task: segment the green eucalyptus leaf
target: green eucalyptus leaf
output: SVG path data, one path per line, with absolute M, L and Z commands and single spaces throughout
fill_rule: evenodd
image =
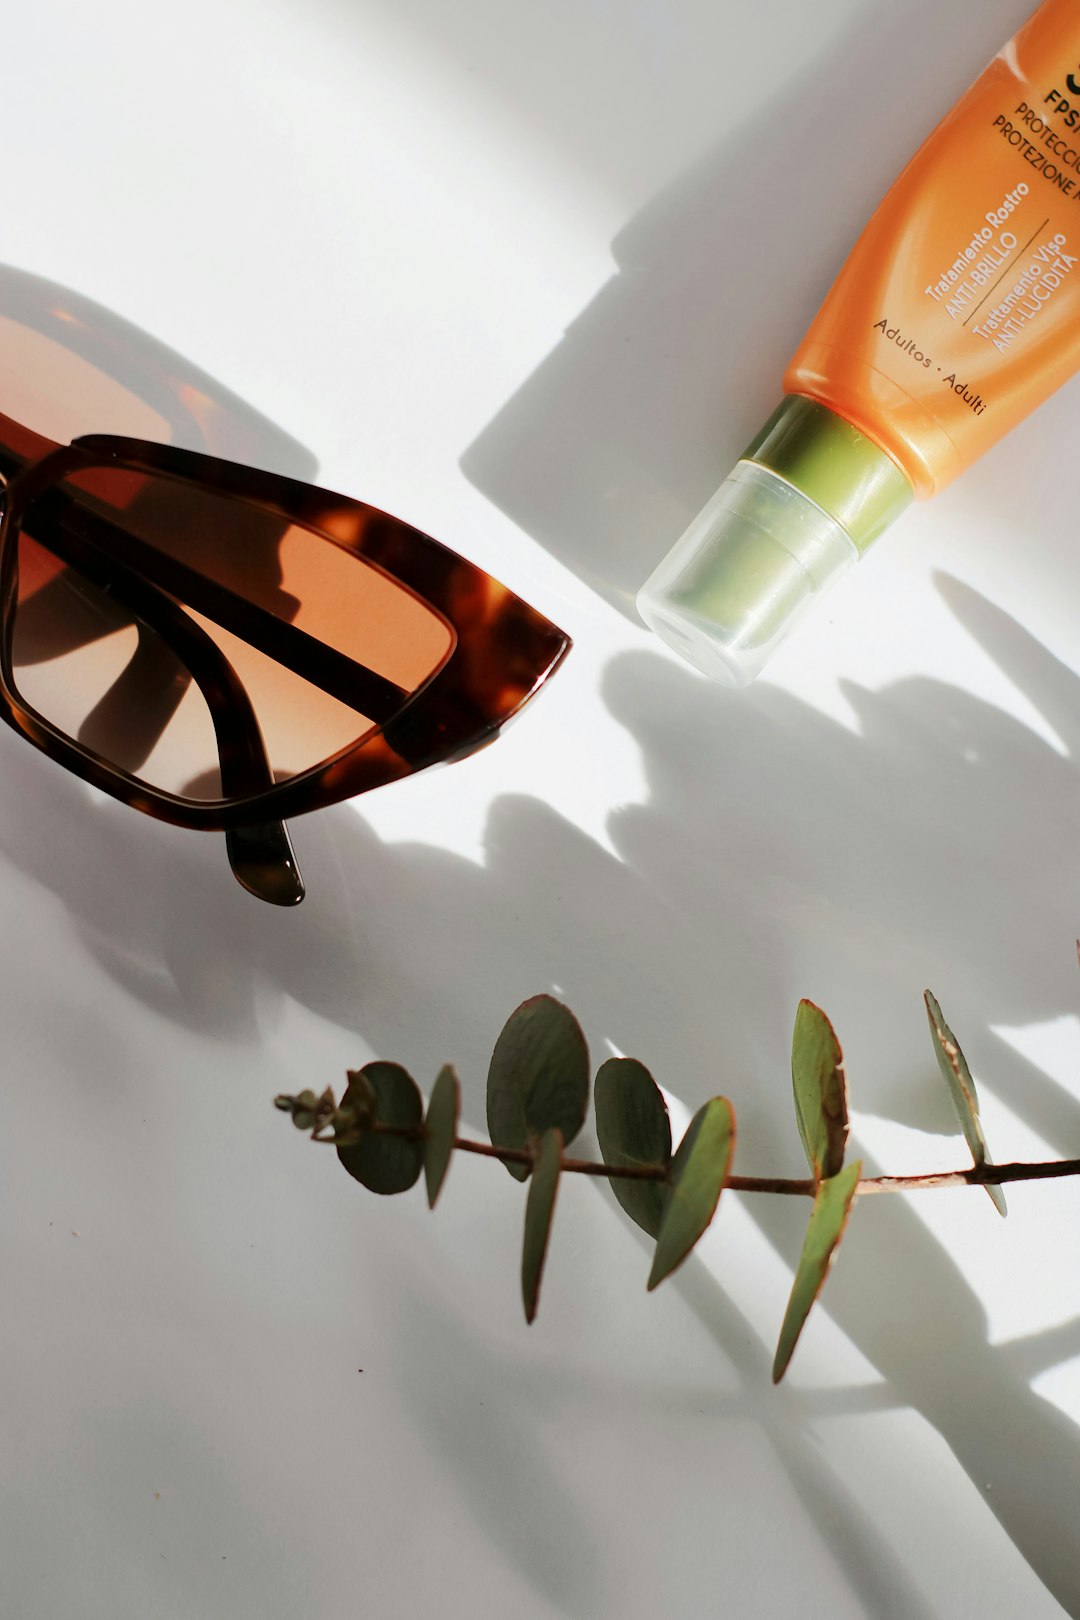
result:
M 371 1128 L 359 1142 L 337 1147 L 339 1160 L 347 1171 L 370 1190 L 380 1194 L 394 1194 L 408 1190 L 418 1179 L 423 1161 L 423 1144 L 419 1134 L 423 1117 L 423 1101 L 417 1086 L 405 1069 L 396 1063 L 375 1061 L 365 1065 L 358 1073 L 359 1081 L 351 1073 L 344 1101 L 348 1101 L 355 1083 L 360 1101 L 369 1100 L 364 1081 L 373 1088 L 375 1096 L 374 1125 L 385 1125 L 418 1132 L 416 1138 L 381 1133 Z
M 816 1181 L 831 1177 L 842 1169 L 848 1133 L 847 1089 L 841 1048 L 832 1025 L 822 1010 L 809 1000 L 803 999 L 797 1009 L 792 1042 L 792 1075 L 797 1121 L 811 1171 Z
M 558 1127 L 552 1127 L 541 1135 L 532 1172 L 526 1206 L 521 1272 L 522 1290 L 526 1319 L 529 1324 L 535 1319 L 562 1163 L 563 1139 Z
M 429 1207 L 433 1209 L 444 1181 L 449 1165 L 458 1128 L 460 1113 L 460 1085 L 453 1067 L 446 1065 L 441 1070 L 433 1087 L 427 1111 L 423 1149 L 423 1164 Z
M 728 1099 L 717 1097 L 704 1104 L 693 1117 L 671 1163 L 669 1185 L 648 1285 L 650 1291 L 682 1263 L 710 1224 L 729 1173 L 735 1138 L 734 1112 Z
M 369 1128 L 377 1113 L 377 1097 L 372 1081 L 361 1071 L 348 1071 L 348 1087 L 336 1112 L 337 1123 L 335 1130 L 343 1136 L 359 1136 Z
M 512 1013 L 498 1039 L 491 1060 L 487 1084 L 487 1123 L 493 1145 L 523 1150 L 550 1128 L 559 1128 L 565 1144 L 572 1141 L 583 1124 L 588 1103 L 589 1061 L 585 1037 L 571 1011 L 548 995 L 540 995 L 527 1000 Z M 505 1166 L 519 1181 L 529 1178 L 529 1165 L 509 1163 Z
M 671 1131 L 667 1105 L 648 1069 L 634 1058 L 611 1058 L 602 1065 L 594 1082 L 594 1106 L 596 1130 L 603 1161 L 610 1168 L 657 1167 L 667 1171 L 672 1151 Z M 655 1240 L 659 1232 L 668 1190 L 662 1181 L 637 1181 L 614 1177 L 609 1180 L 613 1194 L 627 1214 Z
M 785 1315 L 773 1364 L 772 1381 L 777 1384 L 784 1375 L 808 1315 L 820 1292 L 844 1232 L 861 1174 L 861 1161 L 855 1161 L 843 1171 L 819 1184 Z
M 945 1021 L 936 999 L 928 989 L 924 996 L 937 1061 L 955 1107 L 962 1131 L 976 1166 L 991 1164 L 980 1116 L 975 1083 L 963 1053 L 953 1033 Z M 985 1189 L 995 1207 L 1003 1217 L 1007 1215 L 1007 1205 L 1003 1190 L 999 1185 L 986 1184 Z

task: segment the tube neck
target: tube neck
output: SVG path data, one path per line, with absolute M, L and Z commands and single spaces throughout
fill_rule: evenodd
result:
M 806 496 L 843 527 L 861 554 L 914 499 L 914 487 L 895 461 L 879 445 L 848 420 L 817 401 L 802 395 L 787 395 L 742 457 L 765 467 Z

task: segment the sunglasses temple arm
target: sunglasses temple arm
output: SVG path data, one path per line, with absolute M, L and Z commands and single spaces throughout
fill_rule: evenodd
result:
M 128 569 L 133 576 L 187 604 L 305 680 L 376 723 L 383 723 L 397 714 L 410 694 L 401 686 L 215 580 L 144 541 L 117 522 L 56 493 L 39 499 L 39 510 L 48 511 L 53 524 L 87 548 Z
M 303 900 L 306 891 L 286 824 L 279 820 L 226 830 L 226 848 L 231 869 L 240 885 L 257 898 L 283 907 L 294 906 Z
M 173 601 L 142 581 L 116 558 L 104 569 L 100 557 L 60 522 L 38 530 L 36 538 L 61 559 L 99 585 L 106 583 L 113 598 L 163 639 L 180 664 L 198 686 L 210 714 L 215 733 L 223 793 L 227 796 L 258 793 L 275 785 L 257 718 L 246 690 L 215 641 Z M 226 846 L 231 869 L 238 882 L 256 897 L 280 906 L 292 906 L 304 899 L 305 887 L 287 829 L 279 819 L 226 830 Z
M 209 635 L 168 598 L 132 578 L 121 562 L 113 567 L 126 578 L 122 587 L 128 606 L 164 640 L 198 686 L 209 711 L 215 733 L 223 794 L 227 797 L 263 792 L 275 784 L 256 714 L 246 690 L 229 661 Z M 281 820 L 269 820 L 226 830 L 226 848 L 231 870 L 242 887 L 259 899 L 286 908 L 304 900 L 305 886 L 287 828 Z M 119 597 L 114 584 L 112 594 Z
M 139 647 L 119 681 L 154 679 L 156 660 L 140 659 L 148 634 L 164 646 L 198 687 L 210 713 L 215 732 L 223 791 L 228 795 L 260 792 L 274 783 L 257 719 L 245 688 L 218 645 L 174 603 L 130 579 L 122 564 L 115 571 L 124 577 L 117 590 L 115 579 L 109 594 L 133 613 L 132 595 L 138 593 Z M 226 846 L 231 869 L 238 882 L 253 895 L 270 903 L 291 907 L 303 899 L 305 890 L 288 831 L 280 819 L 226 831 Z
M 200 688 L 214 727 L 223 794 L 228 797 L 264 791 L 275 784 L 258 721 L 246 690 L 218 645 L 171 600 L 149 590 L 140 617 L 163 637 Z M 231 870 L 240 885 L 257 898 L 278 906 L 294 906 L 304 899 L 305 887 L 287 828 L 279 819 L 226 830 L 226 849 Z
M 228 797 L 264 791 L 275 784 L 257 719 L 249 697 L 236 672 L 213 639 L 168 598 L 133 579 L 121 563 L 115 569 L 126 577 L 122 587 L 129 607 L 164 640 L 198 686 L 209 711 L 215 733 L 223 795 Z M 226 848 L 231 870 L 242 887 L 259 899 L 280 906 L 294 906 L 304 899 L 305 887 L 287 828 L 279 819 L 226 830 Z M 120 599 L 114 583 L 112 594 Z

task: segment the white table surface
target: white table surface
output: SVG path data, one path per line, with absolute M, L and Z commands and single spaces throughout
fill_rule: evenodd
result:
M 1017 0 L 155 0 L 35 0 L 6 19 L 0 315 L 57 297 L 128 344 L 133 377 L 171 361 L 214 404 L 220 447 L 397 511 L 501 577 L 575 636 L 571 660 L 519 723 L 481 756 L 293 824 L 310 894 L 295 913 L 258 905 L 231 880 L 220 837 L 175 831 L 94 794 L 6 731 L 0 738 L 2 1400 L 0 1590 L 10 1620 L 352 1620 L 353 1616 L 688 1617 L 1080 1615 L 1080 1185 L 1014 1187 L 1005 1224 L 977 1190 L 865 1201 L 781 1390 L 768 1375 L 807 1206 L 729 1193 L 695 1260 L 647 1297 L 648 1248 L 597 1184 L 563 1185 L 538 1323 L 525 1327 L 517 1288 L 522 1189 L 493 1163 L 456 1160 L 440 1207 L 367 1195 L 269 1106 L 275 1091 L 332 1083 L 374 1054 L 406 1062 L 426 1090 L 444 1059 L 461 1070 L 467 1127 L 482 1135 L 486 1055 L 513 1005 L 540 990 L 563 996 L 584 1022 L 594 1060 L 630 1052 L 652 1065 L 679 1123 L 716 1090 L 736 1103 L 742 1172 L 801 1173 L 786 1056 L 798 997 L 826 1006 L 846 1047 L 858 1152 L 886 1172 L 965 1163 L 930 1049 L 920 992 L 931 985 L 972 1060 L 997 1158 L 1080 1153 L 1080 678 L 1076 383 L 930 506 L 913 511 L 746 695 L 712 688 L 634 622 L 632 593 L 775 403 L 782 366 L 864 217 L 913 147 L 1027 12 Z M 25 376 L 47 431 L 128 430 L 122 398 L 101 415 Z

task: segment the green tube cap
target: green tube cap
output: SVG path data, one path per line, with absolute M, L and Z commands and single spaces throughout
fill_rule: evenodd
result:
M 913 487 L 888 455 L 845 419 L 813 400 L 789 395 L 755 440 L 736 468 L 643 587 L 636 600 L 643 620 L 689 662 L 727 685 L 749 684 L 804 613 L 913 499 Z

